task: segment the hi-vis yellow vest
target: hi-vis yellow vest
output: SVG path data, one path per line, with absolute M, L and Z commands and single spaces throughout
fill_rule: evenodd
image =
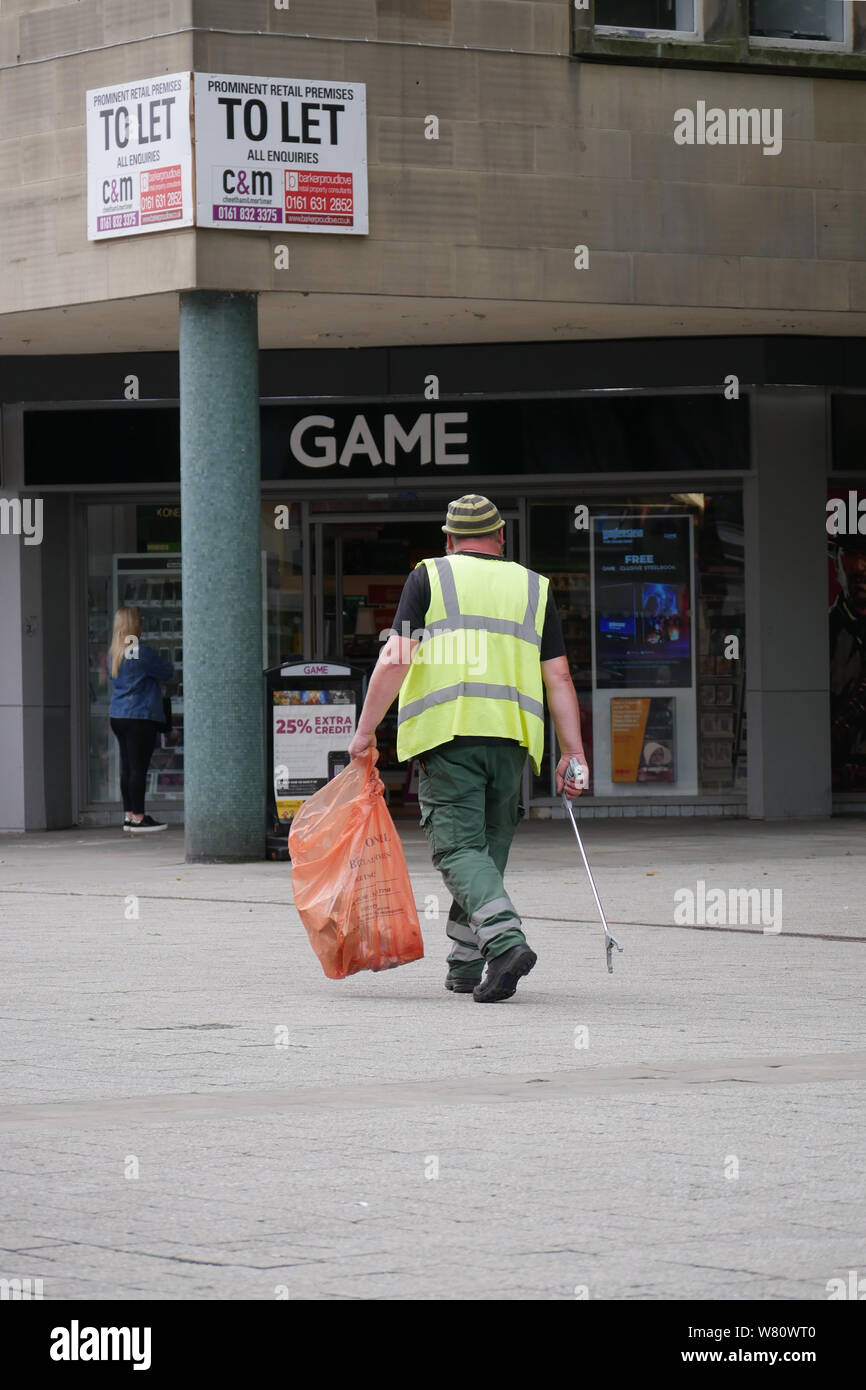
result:
M 540 655 L 541 639 L 547 603 L 548 580 L 517 563 L 460 554 L 424 560 L 430 581 L 431 599 L 425 618 L 425 630 L 399 694 L 397 756 L 402 762 L 460 736 L 482 735 L 513 739 L 528 749 L 537 774 L 544 749 L 544 713 Z

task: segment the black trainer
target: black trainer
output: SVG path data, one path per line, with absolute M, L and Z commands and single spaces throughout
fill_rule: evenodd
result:
M 148 815 L 145 815 L 141 822 L 130 821 L 125 828 L 131 833 L 147 833 L 166 830 L 168 825 L 156 821 Z
M 498 1002 L 509 998 L 515 993 L 518 981 L 532 970 L 537 961 L 537 955 L 526 945 L 519 945 L 488 961 L 485 978 L 473 991 L 473 996 L 476 1002 Z

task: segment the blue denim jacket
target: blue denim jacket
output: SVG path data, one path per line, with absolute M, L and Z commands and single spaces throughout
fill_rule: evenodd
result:
M 138 657 L 126 656 L 121 660 L 117 678 L 109 677 L 112 691 L 109 711 L 110 717 L 148 719 L 162 723 L 164 719 L 163 698 L 159 682 L 170 680 L 175 671 L 170 661 L 163 658 L 151 647 L 142 641 L 138 643 Z

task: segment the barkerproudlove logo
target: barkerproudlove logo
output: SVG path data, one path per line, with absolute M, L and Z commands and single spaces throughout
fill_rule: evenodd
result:
M 81 1326 L 77 1319 L 73 1319 L 69 1327 L 57 1326 L 51 1330 L 50 1358 L 56 1361 L 121 1361 L 132 1362 L 134 1370 L 149 1370 L 151 1365 L 151 1327 L 109 1327 Z
M 679 145 L 763 145 L 763 155 L 777 156 L 781 151 L 783 114 L 782 108 L 708 108 L 705 100 L 697 100 L 695 110 L 680 108 L 674 112 L 674 140 Z

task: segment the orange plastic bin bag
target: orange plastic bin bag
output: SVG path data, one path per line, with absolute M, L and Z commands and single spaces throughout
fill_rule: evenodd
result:
M 382 971 L 423 957 L 423 940 L 402 845 L 384 801 L 384 786 L 376 768 L 378 752 L 371 749 L 306 801 L 292 822 L 289 839 L 295 905 L 327 977 L 338 979 L 363 970 Z

